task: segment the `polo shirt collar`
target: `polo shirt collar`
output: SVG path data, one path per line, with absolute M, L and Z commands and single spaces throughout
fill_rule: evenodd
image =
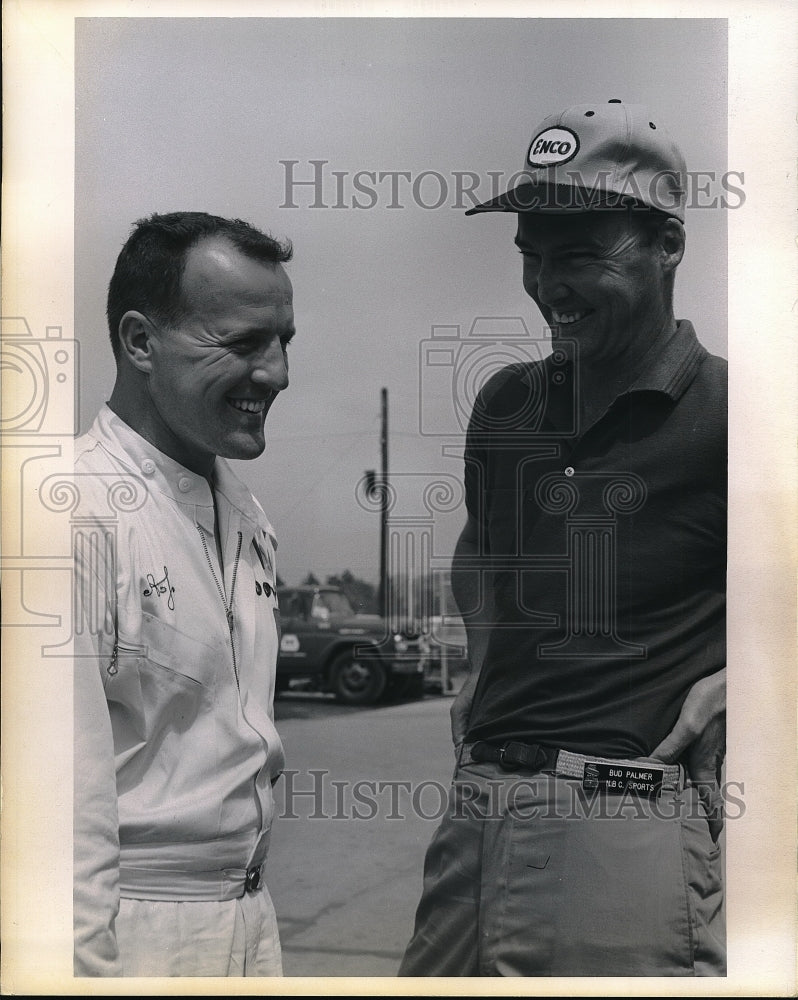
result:
M 708 352 L 698 341 L 692 323 L 687 320 L 679 320 L 674 332 L 662 346 L 644 371 L 627 391 L 628 393 L 640 391 L 657 391 L 665 394 L 675 401 L 679 399 L 694 379 L 702 362 L 708 356 Z
M 620 393 L 619 397 L 635 391 L 656 391 L 664 393 L 674 400 L 678 399 L 694 379 L 703 360 L 708 356 L 708 352 L 699 342 L 691 322 L 687 320 L 679 320 L 673 333 L 651 358 L 646 368 L 630 387 Z M 552 356 L 550 355 L 543 361 L 551 378 Z M 523 381 L 532 386 L 532 374 L 527 371 L 522 375 Z M 567 366 L 573 366 L 571 360 Z
M 695 377 L 708 352 L 698 341 L 692 323 L 686 320 L 679 320 L 673 333 L 648 360 L 646 367 L 630 387 L 621 391 L 610 403 L 604 413 L 608 412 L 620 400 L 638 392 L 657 392 L 665 395 L 675 402 L 681 397 Z M 573 422 L 573 360 L 570 356 L 564 365 L 561 360 L 555 365 L 553 352 L 543 360 L 543 371 L 549 387 L 544 421 L 549 427 L 560 431 Z M 521 378 L 534 392 L 539 391 L 535 381 L 537 365 L 524 371 Z M 566 348 L 566 356 L 572 352 Z

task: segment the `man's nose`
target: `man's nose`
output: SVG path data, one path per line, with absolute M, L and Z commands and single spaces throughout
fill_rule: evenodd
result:
M 561 270 L 557 265 L 551 262 L 542 261 L 538 268 L 536 277 L 537 297 L 544 305 L 555 306 L 568 296 L 568 288 Z
M 252 381 L 257 385 L 264 386 L 276 392 L 281 391 L 289 385 L 288 368 L 288 361 L 285 349 L 281 341 L 275 341 L 259 354 L 250 375 Z

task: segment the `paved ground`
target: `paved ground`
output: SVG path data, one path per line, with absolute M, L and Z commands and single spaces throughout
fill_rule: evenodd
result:
M 276 721 L 286 749 L 287 771 L 276 787 L 277 811 L 267 869 L 267 881 L 278 913 L 286 976 L 394 976 L 410 934 L 420 891 L 424 852 L 443 808 L 442 796 L 449 783 L 454 762 L 449 733 L 450 697 L 427 695 L 423 700 L 369 709 L 344 708 L 320 695 L 290 693 L 276 702 Z

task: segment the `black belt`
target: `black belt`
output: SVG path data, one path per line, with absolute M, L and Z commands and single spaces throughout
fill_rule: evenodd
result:
M 505 771 L 549 772 L 556 776 L 579 779 L 587 791 L 599 789 L 616 794 L 631 792 L 640 795 L 655 797 L 666 788 L 675 790 L 682 786 L 683 774 L 679 765 L 669 765 L 646 758 L 630 759 L 619 759 L 585 755 L 537 744 L 512 741 L 496 744 L 480 741 L 473 744 L 464 744 L 460 758 L 461 765 L 476 762 L 497 763 Z
M 480 741 L 471 746 L 471 758 L 477 762 L 496 762 L 506 771 L 528 770 L 535 772 L 556 769 L 559 752 L 558 749 L 535 744 L 528 744 L 512 741 L 508 741 L 498 746 Z

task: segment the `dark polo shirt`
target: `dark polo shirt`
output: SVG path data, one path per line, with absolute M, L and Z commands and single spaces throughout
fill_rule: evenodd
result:
M 682 321 L 639 378 L 590 427 L 578 427 L 578 372 L 573 345 L 559 340 L 546 361 L 508 366 L 488 381 L 475 404 L 466 444 L 466 505 L 483 530 L 482 545 L 494 568 L 495 621 L 475 696 L 466 740 L 526 740 L 579 752 L 618 757 L 647 755 L 672 728 L 690 686 L 725 665 L 726 500 L 727 488 L 727 365 L 700 346 L 690 322 Z

